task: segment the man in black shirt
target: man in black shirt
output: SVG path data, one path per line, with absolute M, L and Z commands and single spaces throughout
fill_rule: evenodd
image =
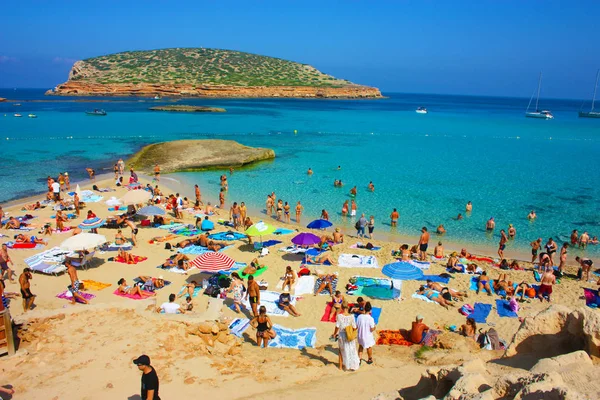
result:
M 132 362 L 139 367 L 137 368 L 143 372 L 141 380 L 141 398 L 144 400 L 160 400 L 159 393 L 159 380 L 155 370 L 150 364 L 150 357 L 146 355 L 142 355 Z

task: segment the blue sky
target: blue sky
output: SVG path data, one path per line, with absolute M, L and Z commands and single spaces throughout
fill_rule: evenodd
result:
M 591 96 L 596 71 L 600 66 L 600 52 L 597 47 L 600 12 L 600 1 L 485 1 L 291 1 L 226 1 L 100 1 L 92 2 L 19 0 L 3 2 L 0 12 L 0 87 L 51 87 L 66 80 L 70 67 L 75 60 L 121 51 L 175 47 L 208 47 L 238 50 L 283 58 L 310 64 L 327 73 L 359 83 L 376 86 L 388 92 L 467 94 L 529 97 L 535 88 L 539 71 L 544 73 L 543 96 L 559 98 L 587 98 Z

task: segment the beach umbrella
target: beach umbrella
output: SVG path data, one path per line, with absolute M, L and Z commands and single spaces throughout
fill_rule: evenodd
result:
M 394 263 L 388 264 L 383 267 L 382 272 L 385 275 L 393 279 L 402 280 L 415 280 L 423 278 L 423 271 L 409 262 L 396 262 Z
M 166 214 L 166 212 L 163 208 L 156 206 L 145 206 L 137 211 L 137 215 L 147 216 L 164 215 Z
M 117 206 L 122 204 L 120 200 L 113 196 L 108 200 L 104 203 L 110 207 L 112 207 Z
M 198 256 L 193 260 L 192 260 L 190 264 L 195 267 L 196 267 L 202 271 L 213 272 L 223 271 L 231 269 L 235 262 L 232 258 L 222 253 L 214 252 L 208 252 Z
M 98 228 L 103 225 L 105 223 L 104 219 L 102 219 L 98 217 L 92 217 L 94 218 L 86 219 L 79 224 L 78 227 L 85 230 L 94 229 Z
M 79 184 L 76 185 L 75 193 L 77 193 L 77 194 L 80 198 L 82 197 L 81 194 L 81 190 Z
M 151 193 L 145 190 L 137 189 L 139 190 L 132 190 L 125 194 L 120 200 L 125 205 L 132 205 L 145 203 L 152 198 Z
M 291 240 L 294 244 L 302 246 L 308 246 L 320 243 L 321 239 L 318 236 L 311 233 L 300 233 Z
M 269 234 L 273 233 L 276 229 L 274 226 L 267 224 L 262 221 L 258 221 L 260 222 L 254 224 L 251 226 L 245 231 L 246 235 L 251 236 L 260 236 Z
M 86 250 L 94 248 L 99 246 L 107 242 L 106 237 L 102 235 L 90 233 L 81 233 L 77 235 L 72 236 L 61 243 L 60 247 L 65 250 L 74 251 Z
M 326 220 L 320 219 L 318 219 L 311 222 L 307 225 L 307 228 L 312 229 L 324 229 L 329 227 L 333 225 L 332 223 Z

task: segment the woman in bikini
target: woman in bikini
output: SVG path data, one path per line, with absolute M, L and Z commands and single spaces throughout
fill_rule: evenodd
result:
M 285 204 L 283 208 L 284 209 L 285 221 L 285 222 L 290 223 L 290 206 L 287 201 Z
M 344 298 L 340 291 L 338 289 L 332 297 L 332 306 L 331 311 L 329 317 L 329 321 L 335 320 L 337 318 L 337 314 L 342 311 L 341 310 L 342 303 L 344 302 Z
M 277 201 L 277 205 L 276 210 L 277 214 L 277 219 L 278 221 L 282 221 L 283 205 L 283 203 L 281 199 Z
M 333 280 L 337 277 L 335 274 L 325 274 L 327 275 L 322 275 L 318 277 L 322 280 L 318 288 L 315 293 L 315 296 L 320 294 L 326 287 L 330 294 L 334 293 L 332 285 Z
M 123 294 L 132 295 L 136 295 L 136 294 L 142 297 L 149 297 L 157 295 L 154 293 L 148 295 L 143 292 L 139 286 L 133 286 L 127 285 L 126 279 L 122 278 L 118 281 L 119 288 L 118 286 L 118 292 Z
M 436 302 L 445 308 L 448 309 L 449 306 L 453 306 L 453 304 L 452 304 L 442 297 L 439 293 L 424 286 L 421 286 L 418 291 L 417 294 L 422 295 L 426 297 L 430 300 Z
M 249 325 L 256 329 L 256 336 L 257 344 L 260 348 L 262 343 L 263 347 L 267 349 L 269 340 L 276 338 L 276 334 L 272 327 L 271 319 L 267 316 L 266 307 L 262 305 L 259 309 L 259 315 L 253 318 Z
M 478 295 L 480 291 L 483 290 L 487 291 L 489 297 L 490 296 L 492 295 L 492 291 L 489 282 L 486 271 L 483 271 L 480 276 L 477 277 L 477 288 L 476 292 Z
M 462 325 L 459 330 L 460 333 L 464 336 L 470 338 L 474 340 L 476 339 L 477 332 L 477 328 L 475 320 L 472 318 L 467 318 L 466 324 Z
M 291 292 L 291 286 L 295 283 L 296 279 L 296 275 L 291 266 L 287 266 L 286 269 L 284 277 L 284 281 L 283 283 L 282 290 L 285 291 L 286 285 Z

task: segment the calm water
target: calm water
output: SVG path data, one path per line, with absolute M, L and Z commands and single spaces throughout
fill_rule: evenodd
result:
M 299 200 L 304 204 L 306 217 L 318 217 L 321 209 L 326 208 L 336 223 L 341 223 L 340 209 L 353 185 L 358 187 L 357 210 L 375 216 L 378 230 L 389 231 L 389 215 L 394 206 L 401 213 L 398 232 L 415 235 L 423 225 L 433 229 L 442 222 L 448 230 L 447 239 L 496 245 L 499 236 L 489 237 L 484 232 L 485 221 L 493 215 L 499 228 L 514 224 L 518 232 L 514 247 L 525 248 L 533 238 L 551 236 L 563 238 L 573 229 L 600 235 L 600 120 L 577 119 L 581 101 L 542 100 L 540 106 L 553 112 L 556 120 L 548 121 L 523 118 L 528 99 L 398 94 L 388 94 L 389 99 L 357 101 L 327 100 L 185 100 L 185 104 L 220 106 L 229 110 L 224 114 L 173 114 L 148 112 L 147 107 L 167 102 L 148 100 L 113 100 L 101 103 L 64 102 L 65 98 L 46 98 L 40 90 L 0 90 L 0 97 L 22 100 L 22 106 L 0 102 L 0 132 L 3 156 L 0 160 L 0 202 L 44 189 L 45 176 L 67 170 L 74 179 L 86 176 L 84 167 L 109 168 L 117 157 L 129 155 L 145 143 L 184 138 L 231 138 L 247 145 L 274 148 L 277 160 L 236 172 L 230 179 L 229 199 L 243 201 L 256 208 L 264 208 L 266 194 L 274 190 L 279 198 L 294 204 Z M 215 198 L 220 172 L 174 174 L 173 178 L 190 184 L 199 183 L 208 197 Z M 474 213 L 461 222 L 453 219 L 470 199 L 474 205 Z M 110 114 L 106 117 L 89 117 L 82 112 L 93 108 L 103 108 Z M 529 224 L 525 215 L 534 208 L 539 216 L 537 221 Z M 431 113 L 421 116 L 413 111 L 419 106 L 426 106 Z M 333 188 L 333 179 L 341 179 L 345 185 L 343 189 Z M 370 180 L 377 186 L 374 194 L 366 190 Z M 14 111 L 23 114 L 24 118 L 12 118 Z M 31 111 L 38 115 L 37 119 L 26 118 Z M 310 177 L 305 173 L 309 166 L 315 173 Z M 41 98 L 46 102 L 27 102 Z

